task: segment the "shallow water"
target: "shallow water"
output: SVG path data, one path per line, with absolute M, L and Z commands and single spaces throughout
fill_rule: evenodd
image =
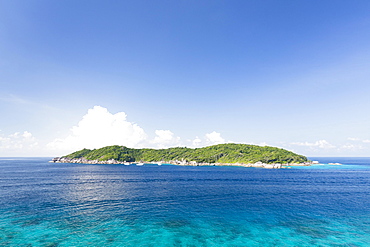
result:
M 18 159 L 0 159 L 0 246 L 7 246 L 368 246 L 370 239 L 370 158 L 310 158 L 324 162 L 341 162 L 344 166 L 320 166 L 275 170 L 235 167 L 183 167 L 167 165 L 147 165 L 141 166 L 62 164 L 51 164 L 44 158 Z

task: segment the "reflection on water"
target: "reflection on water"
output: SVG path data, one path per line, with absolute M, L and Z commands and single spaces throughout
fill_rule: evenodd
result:
M 105 201 L 130 198 L 130 192 L 135 190 L 134 183 L 129 183 L 133 179 L 130 175 L 123 172 L 118 174 L 111 174 L 104 172 L 104 167 L 96 165 L 97 166 L 75 167 L 69 179 L 68 188 L 65 192 L 65 196 L 66 200 L 83 203 L 87 201 Z

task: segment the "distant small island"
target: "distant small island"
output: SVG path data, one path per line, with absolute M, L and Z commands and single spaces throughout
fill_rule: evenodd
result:
M 163 149 L 150 149 L 146 148 L 140 149 L 135 149 L 117 145 L 104 147 L 99 149 L 84 149 L 77 151 L 65 156 L 53 158 L 51 162 L 58 163 L 75 163 L 98 164 L 117 164 L 146 163 L 163 163 L 188 166 L 236 166 L 251 167 L 274 168 L 282 168 L 288 166 L 295 166 L 311 165 L 311 161 L 306 157 L 281 148 L 243 144 L 228 143 L 199 148 L 194 148 L 178 147 Z

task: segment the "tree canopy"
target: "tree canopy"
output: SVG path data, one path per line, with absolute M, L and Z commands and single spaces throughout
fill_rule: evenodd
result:
M 122 162 L 136 162 L 140 161 L 147 162 L 152 162 L 157 161 L 166 162 L 178 160 L 194 161 L 200 163 L 252 163 L 261 162 L 269 164 L 270 163 L 280 163 L 284 164 L 289 163 L 302 163 L 310 161 L 305 156 L 299 155 L 287 150 L 275 147 L 240 144 L 228 143 L 199 148 L 194 148 L 178 147 L 163 149 L 150 149 L 146 148 L 142 149 L 135 149 L 117 145 L 104 147 L 99 149 L 83 149 L 65 156 L 64 157 L 72 159 L 77 158 L 84 158 L 88 160 L 93 160 L 104 161 L 113 159 Z

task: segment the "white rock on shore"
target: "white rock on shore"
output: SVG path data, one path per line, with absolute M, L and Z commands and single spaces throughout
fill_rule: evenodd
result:
M 308 162 L 307 163 L 295 164 L 297 163 L 289 164 L 278 164 L 280 163 L 272 164 L 267 164 L 260 162 L 252 163 L 248 164 L 238 163 L 198 163 L 194 161 L 189 162 L 185 160 L 175 160 L 167 162 L 170 164 L 185 166 L 234 166 L 251 167 L 260 168 L 273 169 L 277 169 L 284 168 L 288 166 L 309 166 L 312 164 Z M 132 164 L 132 162 L 125 162 L 117 161 L 113 159 L 105 161 L 92 160 L 88 160 L 84 158 L 78 158 L 72 159 L 64 157 L 56 157 L 49 162 L 56 163 L 72 163 L 95 164 Z M 163 163 L 161 162 L 148 162 L 151 163 Z

